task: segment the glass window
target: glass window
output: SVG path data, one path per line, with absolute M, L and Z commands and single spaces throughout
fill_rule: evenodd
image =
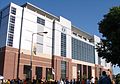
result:
M 72 38 L 72 58 L 78 60 L 84 61 L 92 63 L 95 63 L 95 59 L 94 50 L 94 46 L 88 44 L 82 41 L 78 40 L 74 38 Z
M 61 61 L 61 78 L 64 79 L 66 78 L 66 62 L 65 61 Z
M 11 23 L 15 23 L 15 16 L 10 15 L 12 16 L 10 16 L 10 21 Z
M 11 14 L 10 18 L 9 29 L 8 36 L 8 40 L 7 45 L 9 46 L 13 46 L 13 40 L 14 32 L 14 28 L 15 24 L 14 26 L 15 22 L 15 16 L 12 16 Z
M 13 46 L 13 34 L 8 34 L 8 40 L 7 45 L 9 46 Z
M 53 78 L 52 73 L 52 68 L 46 68 L 46 80 L 49 80 Z
M 25 78 L 30 78 L 30 71 L 31 67 L 28 65 L 24 65 L 24 69 L 23 73 L 27 75 L 24 75 L 27 77 Z
M 67 57 L 66 56 L 66 34 L 62 33 L 61 34 L 61 56 Z
M 17 15 L 16 14 L 16 8 L 12 7 L 11 8 L 11 14 Z
M 92 75 L 91 66 L 88 66 L 88 77 L 89 79 Z
M 45 20 L 39 17 L 37 17 L 37 23 L 42 24 L 40 25 L 45 25 Z
M 98 64 L 102 65 L 101 64 L 101 60 L 99 56 L 98 58 Z
M 36 79 L 41 79 L 42 77 L 42 67 L 36 67 Z
M 87 66 L 85 65 L 83 65 L 83 75 L 86 76 L 87 76 Z
M 82 78 L 82 71 L 81 64 L 77 64 L 77 77 L 78 79 Z
M 11 24 L 10 22 L 9 27 L 9 31 L 10 33 L 14 33 L 14 24 Z

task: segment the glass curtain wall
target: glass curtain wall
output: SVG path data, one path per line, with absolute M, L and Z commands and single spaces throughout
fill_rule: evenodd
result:
M 84 61 L 92 63 L 95 63 L 95 57 L 94 46 L 93 46 L 82 41 L 78 40 L 74 38 L 72 38 L 72 58 L 77 60 Z

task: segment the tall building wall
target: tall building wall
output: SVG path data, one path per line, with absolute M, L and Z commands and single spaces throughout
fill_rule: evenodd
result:
M 2 9 L 1 12 L 1 18 L 0 22 L 1 20 L 0 25 L 0 33 L 1 31 L 0 35 L 0 39 L 2 39 L 0 43 L 0 47 L 6 46 L 6 42 L 7 38 L 6 40 L 7 36 L 8 27 L 9 15 L 9 8 L 10 10 L 9 4 L 8 6 Z

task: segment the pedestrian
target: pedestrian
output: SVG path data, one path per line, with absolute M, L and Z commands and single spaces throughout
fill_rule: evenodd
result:
M 112 83 L 112 84 L 116 84 L 113 78 Z
M 76 84 L 75 78 L 73 81 L 73 84 Z
M 81 82 L 81 84 L 85 84 L 85 79 L 83 78 Z
M 94 84 L 95 82 L 94 77 L 91 77 L 91 84 Z
M 64 83 L 61 77 L 60 82 L 60 84 L 64 84 Z
M 87 78 L 86 83 L 86 84 L 90 84 L 90 78 Z
M 77 79 L 76 84 L 81 84 L 81 83 L 80 79 Z
M 68 77 L 65 82 L 67 83 L 65 84 L 69 84 L 69 82 Z
M 99 80 L 98 83 L 99 84 L 112 84 L 110 77 L 109 78 L 104 70 L 102 73 L 102 75 Z
M 14 84 L 15 82 L 13 78 L 10 82 L 10 84 Z
M 60 84 L 60 82 L 61 81 L 57 80 L 57 84 Z
M 70 84 L 73 84 L 73 80 L 71 78 Z
M 95 77 L 95 84 L 98 84 L 98 79 L 99 78 Z
M 6 84 L 10 84 L 10 79 L 8 79 L 6 83 Z

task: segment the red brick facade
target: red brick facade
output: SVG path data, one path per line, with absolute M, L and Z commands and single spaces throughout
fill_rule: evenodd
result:
M 47 68 L 51 68 L 51 69 L 53 68 L 55 72 L 54 77 L 55 80 L 60 80 L 61 76 L 61 61 L 65 61 L 66 63 L 66 78 L 70 79 L 69 80 L 73 79 L 73 74 L 74 74 L 72 70 L 73 70 L 73 66 L 76 67 L 76 73 L 78 78 L 78 65 L 82 66 L 81 67 L 81 69 L 79 75 L 80 73 L 82 78 L 85 73 L 86 75 L 86 77 L 91 76 L 92 76 L 92 69 L 95 70 L 95 77 L 98 77 L 99 79 L 99 76 L 103 70 L 106 70 L 104 69 L 103 68 L 103 67 L 99 65 L 95 65 L 95 67 L 86 65 L 83 64 L 85 63 L 80 64 L 72 62 L 72 59 L 60 56 L 55 56 L 51 57 L 51 59 L 46 58 L 39 56 L 33 56 L 32 61 L 32 77 L 36 78 L 36 67 L 41 67 L 42 69 L 42 79 L 46 79 L 46 72 Z M 7 79 L 13 79 L 17 78 L 17 71 L 18 55 L 18 49 L 13 48 L 9 47 L 4 47 L 0 49 L 0 74 L 4 76 L 6 80 Z M 30 67 L 30 55 L 29 55 L 22 53 L 20 55 L 19 72 L 19 77 L 20 79 L 24 79 L 26 78 L 24 72 L 24 67 L 25 65 L 29 65 Z M 76 80 L 78 79 L 76 78 L 75 78 Z M 88 69 L 89 66 L 89 71 Z

